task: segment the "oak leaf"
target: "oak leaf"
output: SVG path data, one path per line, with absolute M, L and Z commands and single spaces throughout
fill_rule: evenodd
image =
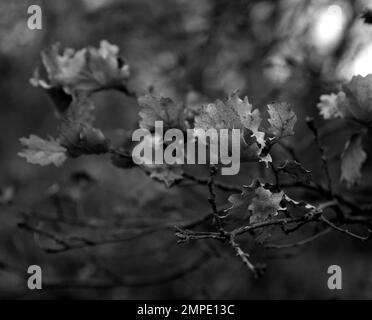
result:
M 254 223 L 266 220 L 269 216 L 270 217 L 277 215 L 279 210 L 285 210 L 285 208 L 282 208 L 280 204 L 282 200 L 284 195 L 283 191 L 276 193 L 262 187 L 262 186 L 255 189 L 255 196 L 252 201 L 248 208 L 252 213 L 250 220 L 251 223 Z
M 30 135 L 28 139 L 24 137 L 20 139 L 21 144 L 26 148 L 17 154 L 20 156 L 26 158 L 27 162 L 34 164 L 38 164 L 43 166 L 53 164 L 60 167 L 67 158 L 66 153 L 67 149 L 60 145 L 59 141 L 50 137 L 49 141 L 45 140 L 35 135 Z
M 290 136 L 294 135 L 293 129 L 295 124 L 297 120 L 297 116 L 293 111 L 288 103 L 274 103 L 268 105 L 268 112 L 271 117 L 267 120 L 270 124 L 270 131 L 276 138 L 281 139 Z
M 185 123 L 184 110 L 182 106 L 173 102 L 173 100 L 169 98 L 160 97 L 156 97 L 152 95 L 146 95 L 138 98 L 138 102 L 141 108 L 139 115 L 141 119 L 140 122 L 140 127 L 147 130 L 154 131 L 155 127 L 155 121 L 163 121 L 164 129 L 176 128 L 181 129 L 185 129 Z
M 68 47 L 61 53 L 59 44 L 55 44 L 48 49 L 42 52 L 42 61 L 48 76 L 48 81 L 41 78 L 38 69 L 35 70 L 33 77 L 30 81 L 32 85 L 41 87 L 48 90 L 52 88 L 62 88 L 66 93 L 71 95 L 77 92 L 82 92 L 89 94 L 95 91 L 111 88 L 126 88 L 127 83 L 129 76 L 129 67 L 123 58 L 119 56 L 119 48 L 102 39 L 99 48 L 89 47 L 77 51 Z
M 218 100 L 213 103 L 205 104 L 200 112 L 200 114 L 195 117 L 195 132 L 199 129 L 207 130 L 212 128 L 217 130 L 224 129 L 240 129 L 242 143 L 241 160 L 244 161 L 259 160 L 261 153 L 265 146 L 265 133 L 259 129 L 262 120 L 258 109 L 253 110 L 252 106 L 249 102 L 246 96 L 243 101 L 239 97 L 236 91 L 225 101 Z M 270 161 L 266 154 L 264 159 Z
M 324 95 L 321 96 L 321 101 L 318 105 L 321 114 L 325 119 L 344 118 L 350 120 L 352 120 L 367 126 L 372 126 L 372 74 L 365 77 L 359 75 L 352 78 L 350 82 L 343 85 L 342 90 L 336 94 Z

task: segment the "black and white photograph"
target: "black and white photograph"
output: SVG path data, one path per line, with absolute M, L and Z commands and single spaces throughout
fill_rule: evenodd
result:
M 240 300 L 372 300 L 372 0 L 0 0 L 0 300 L 100 300 L 143 301 L 129 307 L 140 319 L 155 318 L 238 316 Z M 166 301 L 183 301 L 177 305 Z

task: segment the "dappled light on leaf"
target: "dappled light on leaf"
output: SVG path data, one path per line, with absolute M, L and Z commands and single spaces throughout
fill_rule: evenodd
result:
M 264 131 L 260 131 L 260 125 L 262 120 L 258 109 L 253 110 L 252 106 L 249 102 L 246 96 L 244 100 L 240 99 L 237 93 L 234 93 L 225 101 L 218 100 L 213 103 L 205 104 L 202 109 L 199 115 L 195 115 L 195 129 L 201 129 L 205 130 L 212 129 L 241 129 L 242 151 L 241 157 L 242 161 L 258 161 L 266 144 Z M 270 157 L 264 154 L 263 157 L 264 161 L 271 161 Z
M 268 105 L 268 112 L 270 116 L 268 120 L 270 124 L 270 130 L 273 135 L 279 139 L 294 135 L 294 126 L 297 120 L 297 116 L 295 114 L 292 110 L 289 104 L 285 103 L 274 103 Z

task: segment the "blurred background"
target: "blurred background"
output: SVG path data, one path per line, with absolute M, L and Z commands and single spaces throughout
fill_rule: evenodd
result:
M 339 156 L 351 131 L 338 121 L 326 123 L 318 118 L 317 104 L 321 94 L 336 92 L 342 82 L 350 80 L 353 75 L 372 73 L 372 27 L 360 17 L 372 5 L 372 1 L 273 0 L 260 1 L 246 0 L 100 0 L 28 1 L 1 0 L 0 5 L 0 155 L 0 298 L 149 299 L 153 298 L 244 299 L 307 299 L 372 298 L 371 244 L 363 244 L 332 233 L 305 247 L 289 250 L 265 250 L 247 238 L 243 245 L 252 255 L 254 261 L 267 263 L 267 272 L 263 278 L 256 280 L 230 250 L 220 243 L 196 242 L 178 245 L 173 230 L 148 231 L 145 236 L 138 235 L 144 227 L 195 219 L 209 210 L 206 186 L 181 185 L 168 189 L 136 169 L 122 170 L 113 166 L 107 158 L 91 156 L 69 161 L 61 168 L 30 165 L 17 155 L 21 148 L 19 138 L 33 133 L 42 137 L 55 136 L 57 123 L 51 101 L 43 91 L 30 85 L 29 80 L 35 67 L 40 65 L 40 51 L 59 41 L 63 47 L 81 48 L 85 46 L 98 46 L 101 38 L 118 45 L 131 67 L 130 87 L 139 94 L 151 91 L 191 106 L 224 97 L 237 89 L 256 107 L 264 110 L 265 105 L 273 101 L 288 101 L 297 114 L 296 135 L 291 141 L 304 165 L 319 182 L 323 180 L 319 156 L 305 123 L 306 115 L 314 116 L 320 128 L 332 165 L 332 175 L 337 184 L 339 173 Z M 111 91 L 95 94 L 97 126 L 115 142 L 138 124 L 138 106 L 135 100 Z M 56 243 L 41 235 L 23 230 L 17 225 L 26 219 L 34 226 L 51 234 L 95 239 L 128 234 L 128 240 L 96 246 L 89 246 L 60 253 L 48 253 L 43 249 L 55 247 Z M 32 264 L 41 265 L 43 272 L 44 290 L 30 291 L 26 287 L 27 267 Z M 343 290 L 335 292 L 327 289 L 327 267 L 334 263 L 343 267 Z M 27 7 L 36 3 L 42 7 L 43 30 L 28 30 L 27 25 Z M 348 190 L 341 183 L 336 188 L 359 201 L 368 201 L 370 185 L 365 181 L 358 189 Z M 238 177 L 225 178 L 237 184 L 249 184 L 257 173 L 256 165 L 245 165 Z M 292 189 L 293 197 L 319 201 L 314 195 Z M 218 204 L 225 204 L 230 193 L 218 193 Z M 304 229 L 297 239 L 310 234 L 312 229 Z M 198 168 L 200 174 L 209 173 Z

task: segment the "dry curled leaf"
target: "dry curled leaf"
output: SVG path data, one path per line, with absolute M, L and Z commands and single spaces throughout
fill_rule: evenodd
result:
M 129 77 L 129 67 L 123 58 L 119 56 L 119 48 L 105 40 L 101 40 L 99 48 L 89 47 L 76 51 L 70 48 L 66 48 L 61 54 L 59 44 L 55 44 L 49 49 L 42 52 L 42 61 L 47 73 L 48 81 L 41 78 L 38 70 L 35 71 L 33 77 L 30 81 L 32 85 L 41 87 L 45 89 L 58 88 L 62 88 L 67 94 L 71 94 L 75 92 L 84 92 L 88 94 L 98 90 L 110 88 L 125 88 Z
M 35 135 L 30 135 L 29 139 L 24 137 L 20 139 L 21 144 L 26 148 L 17 154 L 20 156 L 26 158 L 27 162 L 34 164 L 38 164 L 43 166 L 53 164 L 60 167 L 67 158 L 66 153 L 67 149 L 60 145 L 59 141 L 55 139 L 51 138 L 47 141 Z

